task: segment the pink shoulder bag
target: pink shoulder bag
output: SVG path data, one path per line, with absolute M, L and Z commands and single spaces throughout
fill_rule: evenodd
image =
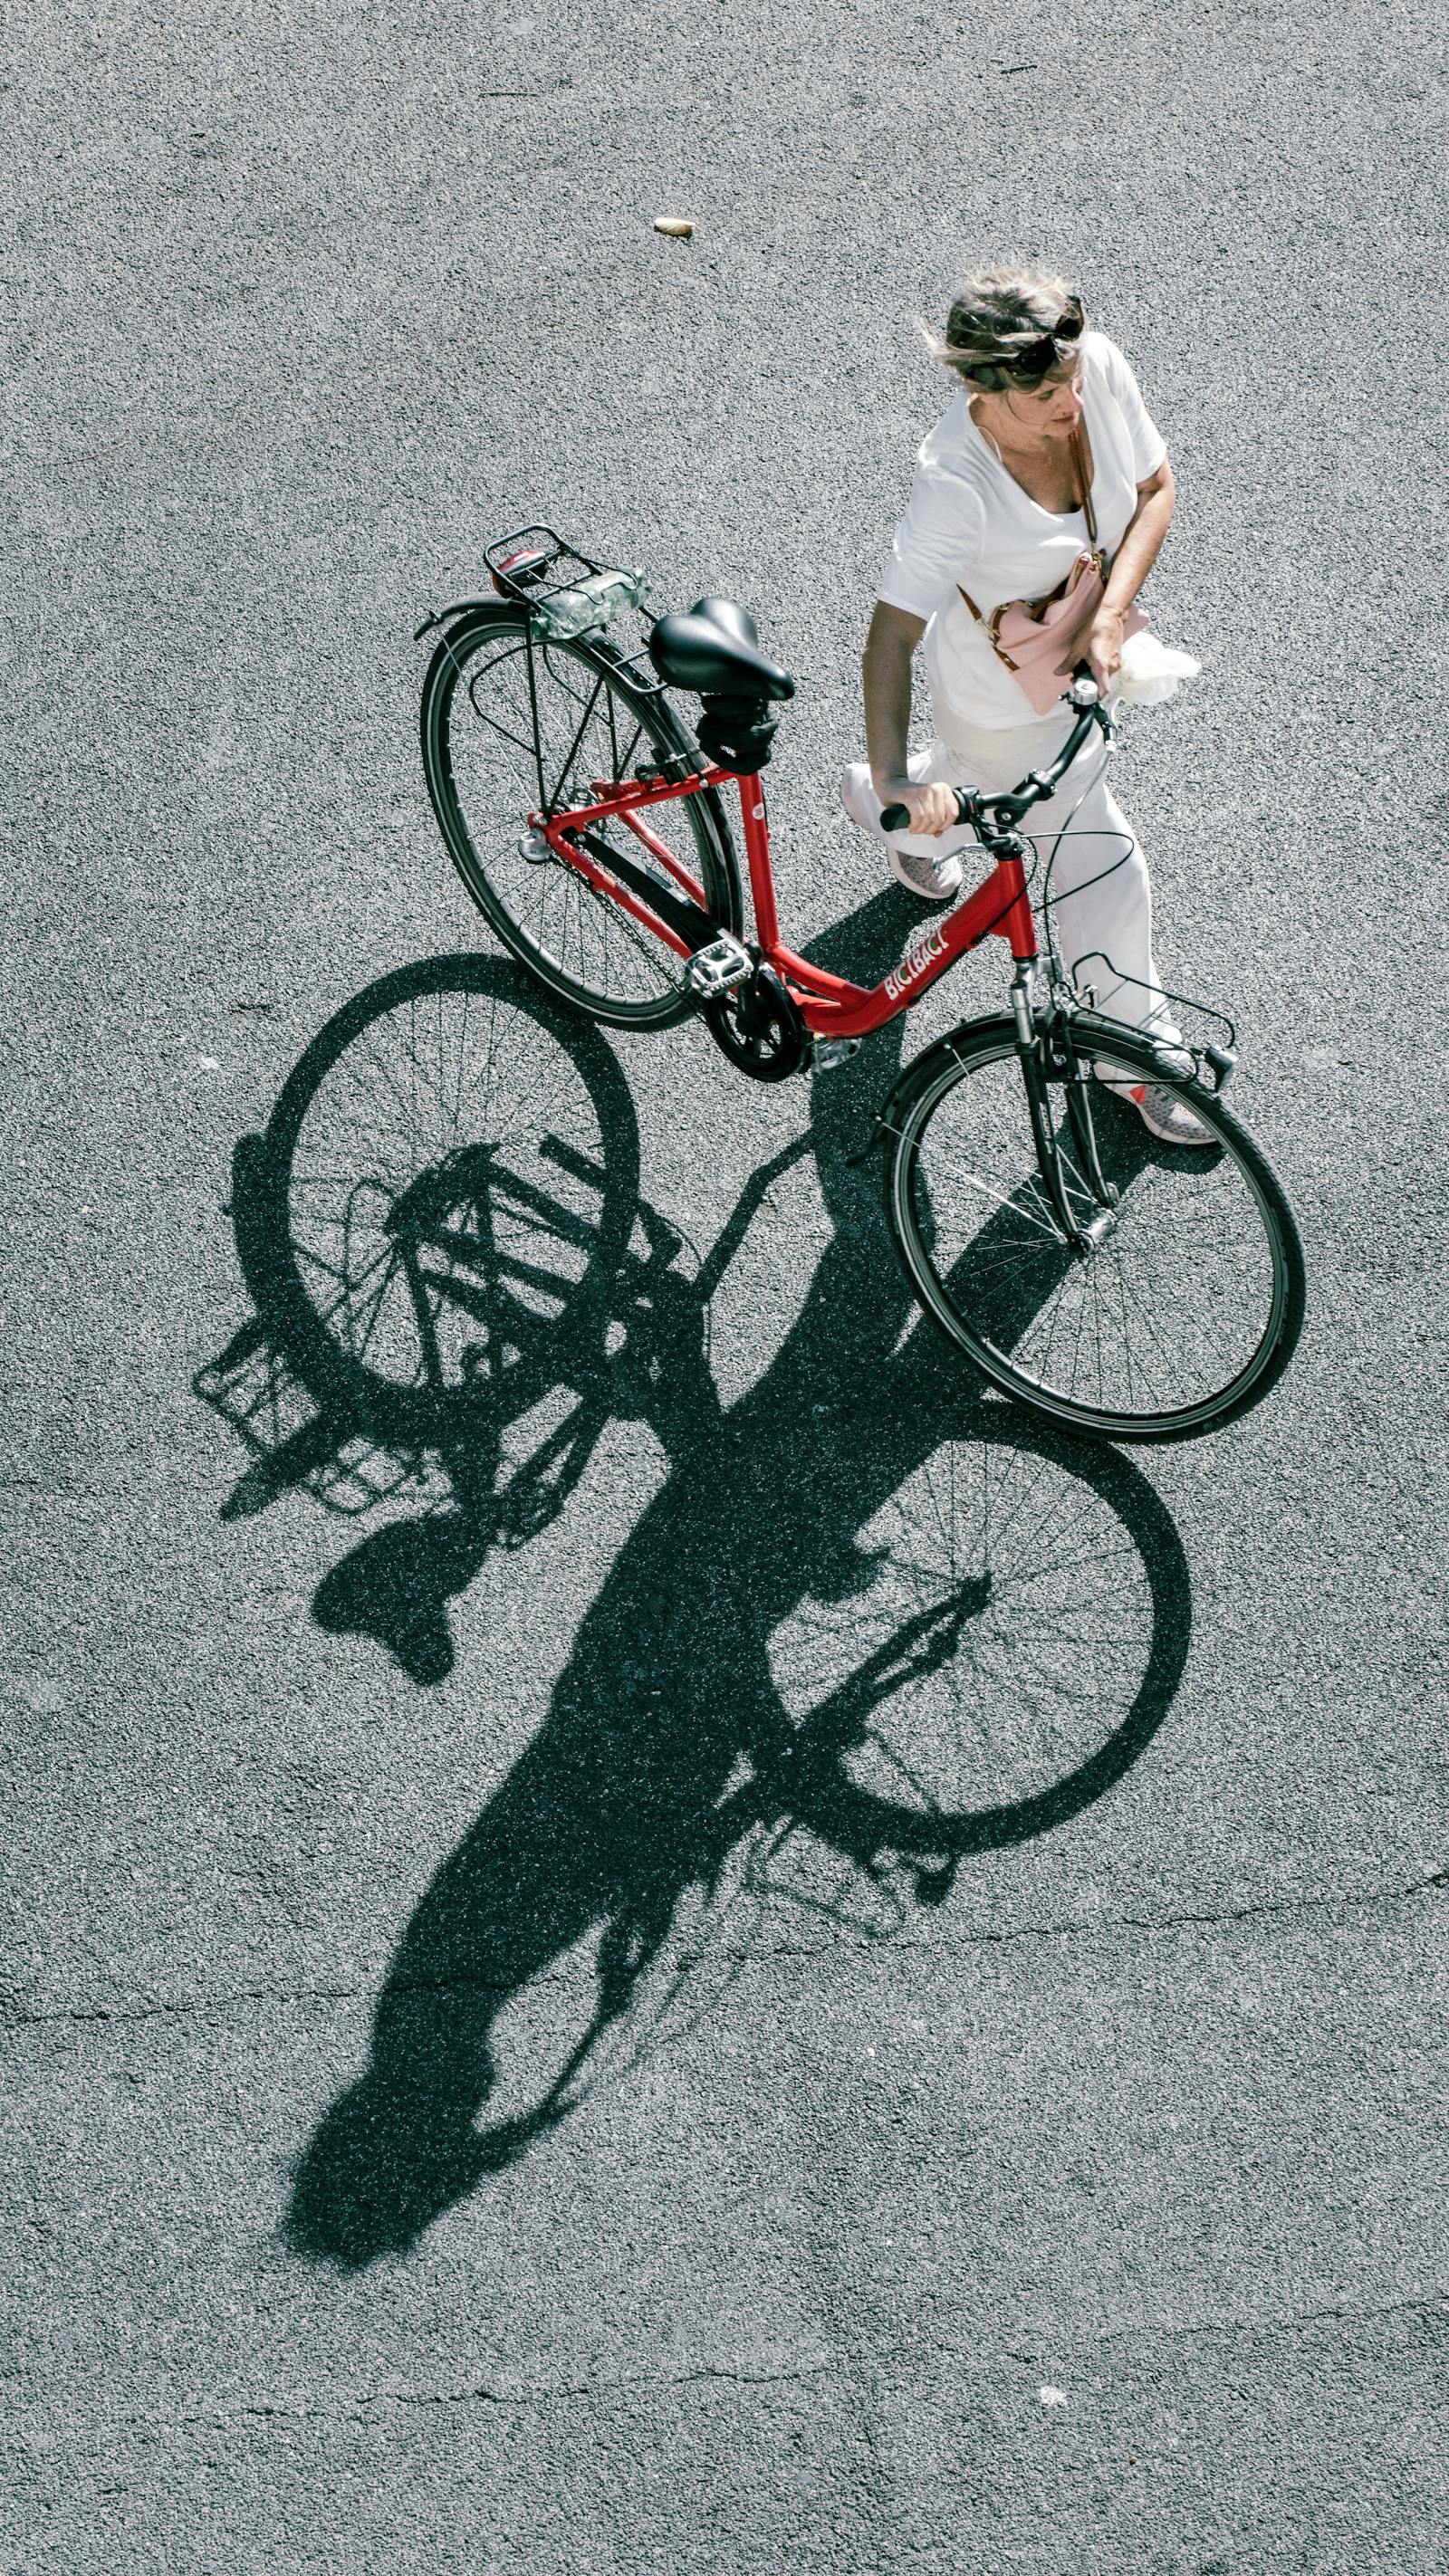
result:
M 1079 554 L 1061 583 L 1046 598 L 1033 602 L 1018 600 L 1003 603 L 986 618 L 960 584 L 960 596 L 978 624 L 984 627 L 993 651 L 1018 682 L 1036 715 L 1049 716 L 1063 695 L 1076 664 L 1085 658 L 1087 639 L 1104 594 L 1108 565 L 1098 540 L 1088 461 L 1079 424 L 1072 437 L 1072 450 L 1083 495 L 1082 504 L 1091 551 Z M 1124 613 L 1124 637 L 1138 632 L 1148 621 L 1135 604 Z

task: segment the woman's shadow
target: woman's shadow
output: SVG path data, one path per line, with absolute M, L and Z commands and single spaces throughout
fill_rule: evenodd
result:
M 369 2066 L 327 2111 L 298 2163 L 284 2229 L 294 2250 L 351 2270 L 407 2249 L 440 2214 L 570 2114 L 631 2023 L 659 2009 L 710 1940 L 711 1906 L 744 1882 L 777 1897 L 781 1856 L 809 1845 L 892 1912 L 942 1901 L 964 1856 L 1025 1840 L 1071 1818 L 1123 1776 L 1170 1709 L 1188 1647 L 1191 1589 L 1177 1532 L 1150 1483 L 1116 1451 L 1060 1441 L 978 1387 L 915 1309 L 890 1253 L 874 1160 L 850 1162 L 891 1075 L 892 1032 L 850 1065 L 816 1076 L 813 1129 L 762 1170 L 697 1278 L 676 1260 L 679 1238 L 651 1216 L 643 1250 L 624 1250 L 588 1329 L 569 1343 L 575 1456 L 614 1410 L 647 1417 L 672 1463 L 667 1480 L 631 1533 L 587 1614 L 541 1730 L 427 1890 L 400 1943 L 377 2006 Z M 363 1544 L 317 1596 L 321 1619 L 381 1635 L 421 1681 L 432 1677 L 442 1605 L 499 1537 L 491 1477 L 496 1415 L 452 1413 L 446 1458 L 460 1497 L 434 1532 L 404 1523 Z M 834 1230 L 786 1343 L 758 1383 L 725 1409 L 706 1361 L 707 1300 L 767 1187 L 809 1144 Z M 587 1953 L 588 1998 L 572 2027 L 538 2037 L 520 2083 L 499 2046 L 524 2001 Z M 871 902 L 817 946 L 823 963 L 845 974 L 877 974 L 899 946 L 909 907 L 893 891 Z M 621 1336 L 597 1329 L 620 1302 L 632 1318 Z M 469 1438 L 484 1460 L 470 1501 Z

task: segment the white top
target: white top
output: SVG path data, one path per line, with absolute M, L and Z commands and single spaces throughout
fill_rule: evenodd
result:
M 985 616 L 1012 599 L 1038 600 L 1051 595 L 1089 544 L 1084 512 L 1051 513 L 1029 498 L 972 420 L 965 386 L 920 448 L 916 475 L 878 594 L 880 600 L 927 621 L 925 646 L 928 677 L 938 714 L 952 713 L 969 724 L 997 729 L 1034 721 L 1034 710 L 959 596 L 962 584 Z M 1112 556 L 1137 506 L 1137 487 L 1165 461 L 1165 443 L 1146 410 L 1135 377 L 1122 352 L 1103 334 L 1090 330 L 1082 339 L 1084 417 L 1093 460 L 1092 494 L 1100 545 Z

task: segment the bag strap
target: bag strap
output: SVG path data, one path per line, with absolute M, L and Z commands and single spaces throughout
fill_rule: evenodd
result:
M 961 584 L 957 584 L 958 593 L 975 621 L 984 627 L 992 649 L 1008 669 L 1014 672 L 1019 666 L 1002 648 L 999 638 L 1000 622 L 1010 602 L 1002 603 L 987 618 Z
M 1098 531 L 1092 496 L 1092 472 L 1080 417 L 1072 430 L 1071 445 L 1082 495 L 1081 503 L 1091 551 L 1105 577 L 1106 566 L 1098 540 Z
M 1071 434 L 1071 446 L 1082 496 L 1081 504 L 1093 560 L 1100 578 L 1105 579 L 1107 569 L 1104 556 L 1098 542 L 1098 529 L 1092 495 L 1092 470 L 1079 418 Z M 986 627 L 992 647 L 1009 670 L 1018 667 L 1001 649 L 998 638 L 1000 621 L 1006 607 L 1015 603 L 1003 603 L 987 619 L 964 587 L 957 583 L 958 593 L 977 623 Z M 1058 589 L 1066 589 L 1065 581 Z

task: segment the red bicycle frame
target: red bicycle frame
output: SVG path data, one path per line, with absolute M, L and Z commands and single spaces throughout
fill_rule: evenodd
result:
M 571 836 L 609 818 L 622 822 L 701 910 L 708 912 L 705 890 L 661 838 L 642 819 L 643 812 L 733 781 L 738 789 L 759 952 L 789 989 L 812 1033 L 838 1038 L 867 1037 L 910 1006 L 963 956 L 992 934 L 1005 937 L 1018 964 L 1034 959 L 1039 951 L 1021 858 L 1003 857 L 966 902 L 919 931 L 901 962 L 871 989 L 833 975 L 791 951 L 780 940 L 763 779 L 713 767 L 682 782 L 624 782 L 607 790 L 596 804 L 529 820 L 551 846 L 601 897 L 608 898 L 684 959 L 692 953 L 690 942 Z

